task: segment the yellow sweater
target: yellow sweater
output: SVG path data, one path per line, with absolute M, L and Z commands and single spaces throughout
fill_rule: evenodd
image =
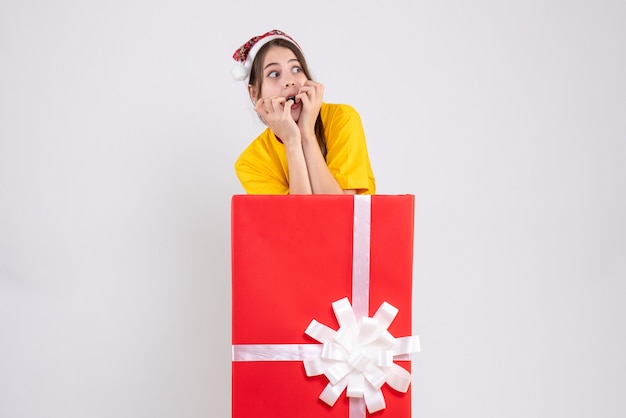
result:
M 331 104 L 323 103 L 320 111 L 327 143 L 327 152 L 326 161 L 330 171 L 343 190 L 354 189 L 361 194 L 375 194 L 375 180 L 369 159 L 364 132 L 359 114 L 353 107 L 343 104 Z M 271 131 L 268 127 L 244 150 L 235 163 L 235 171 L 243 187 L 248 194 L 289 194 L 288 163 L 284 146 Z

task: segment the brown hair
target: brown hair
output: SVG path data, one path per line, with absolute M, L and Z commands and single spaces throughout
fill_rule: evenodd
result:
M 261 47 L 254 60 L 250 69 L 249 84 L 255 88 L 259 93 L 261 89 L 263 77 L 259 76 L 262 72 L 263 61 L 268 49 L 272 46 L 276 46 L 288 48 L 293 52 L 300 63 L 303 71 L 307 78 L 307 79 L 312 80 L 306 61 L 302 52 L 296 45 L 282 38 L 278 38 L 271 41 Z M 323 124 L 320 113 L 318 114 L 315 125 L 315 134 L 317 138 L 320 149 L 324 158 L 326 158 L 327 150 Z

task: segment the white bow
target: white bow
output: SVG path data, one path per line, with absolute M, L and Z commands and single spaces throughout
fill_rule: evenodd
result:
M 406 369 L 393 362 L 395 358 L 420 351 L 419 336 L 412 336 L 396 338 L 389 333 L 387 329 L 398 313 L 398 309 L 384 301 L 373 317 L 362 317 L 358 322 L 349 300 L 345 297 L 331 304 L 340 327 L 337 331 L 314 320 L 308 326 L 305 333 L 323 344 L 321 354 L 317 357 L 303 360 L 307 376 L 315 376 L 324 374 L 330 381 L 320 395 L 320 399 L 332 407 L 346 387 L 346 396 L 351 397 L 363 398 L 370 414 L 387 407 L 380 388 L 386 383 L 395 390 L 406 393 L 411 381 L 411 375 Z

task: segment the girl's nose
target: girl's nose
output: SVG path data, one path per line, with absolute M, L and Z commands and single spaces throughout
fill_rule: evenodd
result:
M 295 86 L 295 82 L 292 80 L 287 80 L 285 84 L 285 87 L 288 87 Z

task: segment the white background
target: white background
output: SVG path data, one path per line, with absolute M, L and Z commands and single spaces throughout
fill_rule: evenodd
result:
M 0 406 L 1 418 L 115 418 L 230 417 L 230 197 L 243 192 L 233 171 L 234 159 L 262 128 L 253 116 L 244 86 L 230 78 L 231 53 L 249 37 L 278 27 L 301 43 L 316 79 L 326 85 L 326 101 L 353 104 L 363 119 L 379 194 L 415 194 L 414 332 L 422 338 L 423 350 L 413 362 L 414 417 L 591 417 L 626 417 L 626 78 L 626 4 L 621 0 L 406 1 L 228 2 L 218 5 L 196 0 L 23 1 L 3 0 L 0 4 Z

